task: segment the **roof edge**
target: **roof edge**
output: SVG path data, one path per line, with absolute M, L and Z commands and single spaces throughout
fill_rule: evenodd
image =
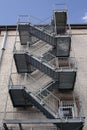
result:
M 7 31 L 5 30 L 10 31 L 14 30 L 12 31 L 16 30 L 17 25 L 1 25 L 0 27 L 0 31 Z M 87 29 L 87 24 L 70 24 L 72 30 L 73 29 Z M 68 25 L 67 24 L 67 26 L 68 26 Z

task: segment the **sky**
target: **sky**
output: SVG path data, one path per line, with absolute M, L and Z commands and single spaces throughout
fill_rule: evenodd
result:
M 29 17 L 29 19 L 26 19 L 33 23 L 37 23 L 36 24 L 43 22 L 44 23 L 51 20 L 53 13 L 53 11 L 56 7 L 56 9 L 61 8 L 56 4 L 66 4 L 68 11 L 68 23 L 73 24 L 84 24 L 82 23 L 86 24 L 87 22 L 87 0 L 0 0 L 0 25 L 16 25 L 18 20 L 18 16 L 21 15 L 28 15 Z

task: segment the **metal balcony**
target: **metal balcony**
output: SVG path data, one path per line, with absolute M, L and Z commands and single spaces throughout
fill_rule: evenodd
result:
M 75 117 L 83 116 L 79 114 L 82 114 L 81 111 L 78 110 L 82 109 L 80 105 L 81 105 L 78 97 L 74 95 L 75 96 L 74 98 L 72 93 L 68 93 L 67 95 L 67 93 L 63 95 L 62 93 L 61 97 L 59 93 L 58 97 L 56 94 L 56 96 L 53 94 L 47 89 L 43 89 L 38 92 L 34 93 L 29 91 L 26 87 L 23 87 L 21 90 L 25 90 L 23 91 L 26 97 L 27 97 L 27 101 L 29 102 L 39 109 L 40 109 L 41 113 L 42 111 L 44 115 L 45 114 L 46 117 L 51 118 L 58 118 L 60 117 L 66 119 L 66 118 L 68 119 L 72 119 Z M 20 88 L 17 88 L 18 86 L 16 86 L 16 87 L 16 89 L 13 85 L 9 90 L 14 92 L 14 93 L 10 93 L 11 95 L 16 97 L 16 95 L 15 90 L 19 92 L 20 89 L 22 87 L 20 86 L 19 85 Z M 17 98 L 13 98 L 16 100 L 14 101 L 18 103 L 19 102 L 15 99 Z M 20 93 L 19 96 L 20 98 Z M 47 93 L 48 91 L 48 95 Z M 15 95 L 13 94 L 15 93 Z M 22 103 L 22 100 L 21 101 Z
M 48 62 L 49 61 L 47 61 L 42 57 L 43 58 L 37 57 L 34 55 L 27 53 L 15 53 L 14 56 L 14 58 L 18 74 L 19 73 L 28 73 L 30 72 L 28 68 L 32 65 L 32 66 L 41 71 L 45 74 L 52 78 L 56 81 L 58 81 L 58 89 L 63 90 L 73 90 L 74 88 L 75 81 L 76 77 L 77 68 L 75 59 L 73 58 L 55 58 Z
M 54 95 L 50 91 L 46 89 L 42 89 L 39 91 L 33 93 L 33 92 L 28 91 L 28 89 L 24 87 L 23 86 L 22 89 L 25 93 L 28 102 L 31 103 L 41 111 L 48 119 L 43 119 L 35 118 L 35 116 L 34 115 L 34 119 L 30 120 L 31 119 L 26 120 L 26 114 L 25 117 L 23 115 L 22 117 L 23 111 L 21 112 L 20 109 L 15 112 L 14 111 L 14 119 L 12 115 L 12 120 L 10 117 L 9 119 L 9 114 L 12 114 L 7 112 L 6 112 L 5 116 L 3 120 L 3 125 L 6 130 L 7 130 L 8 127 L 8 130 L 10 129 L 10 127 L 14 130 L 14 127 L 16 130 L 16 124 L 24 125 L 25 127 L 26 125 L 28 126 L 24 128 L 26 129 L 27 127 L 29 130 L 29 124 L 38 124 L 39 127 L 39 123 L 40 124 L 44 125 L 42 124 L 44 123 L 46 127 L 46 124 L 55 124 L 58 129 L 64 130 L 69 129 L 74 130 L 78 128 L 78 130 L 82 130 L 84 123 L 84 118 L 82 109 L 81 105 L 81 101 L 79 99 L 78 95 L 73 93 L 61 93 L 59 92 Z M 21 88 L 21 85 L 15 86 L 11 84 L 14 82 L 10 81 L 9 84 L 9 90 L 15 92 L 15 87 L 18 92 Z M 21 114 L 21 118 L 18 114 L 15 113 L 22 113 Z M 15 94 L 15 102 L 16 100 L 16 92 Z M 15 93 L 11 93 L 13 97 L 14 94 Z M 20 129 L 20 128 L 21 127 L 17 128 Z M 48 95 L 47 93 L 48 91 Z M 24 91 L 23 89 L 24 88 Z M 19 96 L 20 98 L 20 95 Z M 16 114 L 16 117 L 15 115 Z
M 11 130 L 9 129 L 16 130 L 14 129 L 19 130 L 23 130 L 21 129 L 26 130 L 30 130 L 31 129 L 38 130 L 36 129 L 40 130 L 44 129 L 42 130 L 64 130 L 69 129 L 73 130 L 77 129 L 78 130 L 82 130 L 83 128 L 84 123 L 82 119 L 81 122 L 79 119 L 75 119 L 75 122 L 71 120 L 69 121 L 68 119 L 66 124 L 66 122 L 60 122 L 60 119 L 55 119 L 49 120 L 51 119 L 40 120 L 42 119 L 39 120 L 35 119 L 37 120 L 33 119 L 35 120 L 3 120 L 3 126 L 5 129 L 6 130 Z M 52 123 L 57 124 L 59 124 L 57 126 L 44 126 L 44 123 L 46 125 L 47 123 L 52 124 Z M 28 126 L 31 125 L 32 125 L 32 124 L 36 126 L 35 127 L 31 126 L 33 127 Z M 40 124 L 42 124 L 42 126 L 39 125 Z M 61 123 L 58 123 L 59 122 Z M 38 123 L 38 126 L 37 125 Z

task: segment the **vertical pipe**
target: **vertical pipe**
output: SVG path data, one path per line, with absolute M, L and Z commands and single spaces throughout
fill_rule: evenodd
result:
M 2 46 L 0 58 L 0 69 L 1 67 L 2 60 L 4 52 L 4 51 L 6 48 L 6 46 L 8 33 L 7 30 L 4 35 L 3 42 L 2 41 Z
M 6 117 L 6 112 L 8 101 L 8 99 L 9 93 L 7 93 L 5 106 L 4 110 L 4 114 L 3 119 L 7 118 Z
M 2 50 L 5 50 L 6 49 L 6 45 L 8 33 L 7 30 L 4 35 L 2 46 Z

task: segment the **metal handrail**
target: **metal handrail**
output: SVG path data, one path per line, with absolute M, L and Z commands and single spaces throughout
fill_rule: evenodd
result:
M 76 58 L 75 57 L 69 57 L 68 60 L 69 61 L 69 66 L 66 67 L 59 67 L 59 63 L 58 64 L 57 66 L 52 64 L 52 63 L 50 63 L 50 61 L 48 61 L 47 60 L 43 58 L 43 56 L 45 53 L 42 55 L 42 57 L 41 56 L 40 57 L 35 54 L 35 53 L 32 53 L 45 46 L 46 44 L 43 45 L 41 47 L 39 47 L 33 50 L 33 52 L 27 52 L 33 56 L 35 57 L 42 60 L 43 63 L 44 62 L 46 63 L 55 69 L 58 69 L 59 70 L 59 69 L 77 69 L 77 62 L 76 62 Z M 51 55 L 53 57 L 53 59 L 56 59 L 56 56 L 53 55 L 53 54 L 51 54 L 48 52 L 49 55 Z M 18 52 L 18 53 L 21 52 L 22 53 L 22 52 L 25 52 L 26 53 L 26 51 L 23 51 L 21 50 L 21 51 L 16 51 L 13 53 Z M 70 67 L 70 63 L 73 63 L 73 67 Z M 73 60 L 75 61 L 73 62 Z M 71 62 L 70 62 L 71 59 Z M 58 61 L 59 62 L 59 61 Z
M 45 90 L 51 85 L 55 83 L 55 81 L 50 80 L 50 82 L 46 85 L 48 86 L 45 85 L 40 89 L 36 92 L 36 96 L 37 95 L 44 91 Z
M 54 4 L 54 10 L 63 11 L 67 11 L 67 7 L 65 3 L 57 4 L 58 3 Z
M 29 23 L 29 17 L 28 15 L 19 15 L 18 18 L 18 23 L 17 21 L 18 24 L 21 23 L 20 19 L 21 21 L 21 18 L 26 18 L 27 21 L 28 19 L 28 21 L 23 22 L 25 21 L 22 22 L 23 23 Z
M 49 81 L 47 81 L 43 86 L 42 83 L 39 81 L 39 79 L 43 78 L 45 76 L 48 76 L 44 74 L 44 75 L 41 75 L 41 77 L 40 76 L 38 80 L 34 78 L 33 76 L 30 75 L 30 74 L 27 74 L 30 79 L 32 80 L 31 83 L 28 84 L 26 83 L 26 78 L 24 78 L 24 83 L 21 86 L 24 85 L 24 86 L 30 86 L 33 85 L 33 83 L 35 84 L 36 82 L 37 86 L 40 86 L 39 88 L 37 88 L 36 89 L 34 88 L 34 90 L 33 93 L 37 93 L 38 91 L 41 91 L 41 89 L 42 89 L 47 86 L 48 83 L 48 84 L 53 81 L 52 79 L 49 79 Z M 14 75 L 16 76 L 17 73 L 13 73 L 11 74 L 10 81 L 12 79 L 12 76 L 14 76 Z M 13 81 L 13 85 L 18 85 L 18 82 L 16 82 L 16 84 L 14 84 L 14 81 L 12 80 Z M 32 87 L 29 87 L 30 89 L 30 91 L 33 86 Z M 20 85 L 20 82 L 19 82 L 19 85 Z M 32 81 L 34 82 L 32 83 Z M 14 78 L 14 77 L 13 77 Z
M 48 107 L 48 109 L 52 110 L 52 112 L 54 112 L 56 117 L 56 113 L 59 118 L 62 118 L 59 116 L 58 109 L 55 108 L 54 103 L 51 102 L 49 99 L 49 97 L 54 97 L 52 99 L 54 99 L 55 101 L 58 101 L 58 104 L 60 104 L 58 106 L 61 107 L 61 102 L 62 100 L 59 99 L 59 98 L 58 98 L 48 90 L 46 89 L 47 92 L 48 92 L 48 95 L 50 96 L 46 97 L 44 95 L 40 93 L 40 94 L 36 95 L 35 94 L 31 92 L 34 96 L 37 97 L 37 99 L 39 99 L 38 101 L 41 103 L 41 102 L 44 108 L 44 105 L 46 105 Z M 82 117 L 85 117 L 82 115 L 82 110 L 81 110 L 82 109 L 81 107 L 79 108 L 80 110 L 78 110 L 78 108 L 77 108 L 77 114 L 74 115 L 74 117 L 72 117 L 72 119 L 75 119 L 75 118 L 82 118 Z M 75 102 L 76 106 L 77 107 L 77 103 L 76 103 L 77 102 L 74 96 L 74 98 L 73 101 Z M 22 88 L 25 88 L 26 86 L 21 86 Z M 30 91 L 26 88 L 28 93 L 29 92 L 30 93 Z M 74 109 L 75 109 L 75 106 L 74 106 Z M 5 112 L 5 115 L 6 115 L 6 112 Z M 67 116 L 66 119 L 68 119 Z M 65 117 L 64 118 L 65 119 Z M 73 96 L 73 95 L 72 95 Z M 6 110 L 5 110 L 6 111 Z
M 48 103 L 49 100 L 45 100 L 42 98 L 40 97 L 42 96 L 36 95 L 38 96 L 34 96 L 38 98 L 37 99 L 41 100 L 39 101 L 43 106 L 44 108 L 44 105 L 54 113 L 55 115 L 56 116 L 58 112 L 58 111 L 59 110 L 55 111 L 54 104 L 52 102 Z

